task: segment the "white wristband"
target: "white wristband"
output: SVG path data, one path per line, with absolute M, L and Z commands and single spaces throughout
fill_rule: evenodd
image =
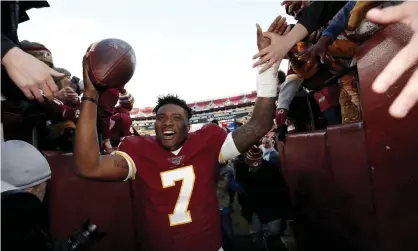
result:
M 126 153 L 121 151 L 115 151 L 110 154 L 113 155 L 115 154 L 121 156 L 127 161 L 128 165 L 128 174 L 126 178 L 122 181 L 126 181 L 130 179 L 135 179 L 136 171 L 136 167 L 134 162 L 130 156 Z
M 257 97 L 264 97 L 268 98 L 277 96 L 277 80 L 274 75 L 274 65 L 268 69 L 264 72 L 260 74 L 261 73 L 257 73 L 256 82 L 257 80 Z M 264 63 L 263 65 L 259 66 L 258 69 L 259 71 L 263 66 L 264 68 Z

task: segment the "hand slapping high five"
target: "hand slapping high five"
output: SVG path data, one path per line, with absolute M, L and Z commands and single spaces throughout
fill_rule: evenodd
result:
M 271 24 L 268 29 L 267 33 L 271 33 L 280 35 L 284 35 L 288 33 L 289 32 L 291 27 L 287 25 L 286 18 L 281 16 L 278 16 Z M 263 33 L 261 28 L 260 25 L 256 24 L 257 28 L 257 45 L 259 50 L 261 50 L 267 47 L 271 44 L 271 41 L 269 37 L 264 34 Z
M 414 1 L 408 1 L 396 6 L 388 7 L 381 10 L 379 9 L 372 9 L 367 14 L 367 19 L 380 24 L 399 23 L 403 23 L 409 26 L 413 32 L 413 36 L 409 42 L 389 63 L 375 80 L 372 87 L 375 92 L 380 93 L 384 93 L 391 86 L 410 68 L 417 64 L 418 60 L 418 2 Z M 389 108 L 389 112 L 393 117 L 402 118 L 406 116 L 418 100 L 418 69 L 416 69 L 402 91 Z

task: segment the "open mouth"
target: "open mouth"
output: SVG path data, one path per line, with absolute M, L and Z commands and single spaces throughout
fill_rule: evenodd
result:
M 174 131 L 166 130 L 167 131 L 163 131 L 164 140 L 170 140 L 174 138 L 175 134 L 175 133 Z

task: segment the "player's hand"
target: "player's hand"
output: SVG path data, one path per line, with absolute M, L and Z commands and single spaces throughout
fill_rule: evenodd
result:
M 269 46 L 261 50 L 253 56 L 253 60 L 258 58 L 260 59 L 253 64 L 253 68 L 254 68 L 265 63 L 264 67 L 260 71 L 261 74 L 275 64 L 274 72 L 277 72 L 281 62 L 291 48 L 287 45 L 292 44 L 286 41 L 285 37 L 271 32 L 264 32 L 262 36 L 269 38 L 271 42 Z
M 58 89 L 52 77 L 62 77 L 65 75 L 56 71 L 49 67 L 44 63 L 19 48 L 16 47 L 9 50 L 4 56 L 2 60 L 2 64 L 5 68 L 10 78 L 24 94 L 27 98 L 31 100 L 35 98 L 40 102 L 44 102 L 43 95 L 49 100 L 52 101 L 58 90 Z
M 88 60 L 89 52 L 87 51 L 83 58 L 83 77 L 84 89 L 84 93 L 92 93 L 96 94 L 97 93 L 96 89 L 90 79 L 88 75 L 88 68 L 89 68 L 88 64 Z
M 286 18 L 281 16 L 278 16 L 271 24 L 268 29 L 268 32 L 276 33 L 281 35 L 286 32 L 288 27 L 287 25 Z M 261 50 L 269 46 L 270 44 L 270 39 L 267 37 L 263 36 L 263 33 L 261 28 L 259 24 L 256 24 L 257 30 L 257 45 L 259 50 Z
M 377 9 L 373 9 L 368 12 L 366 17 L 373 22 L 381 24 L 397 23 L 399 22 L 407 25 L 413 30 L 413 36 L 409 42 L 389 63 L 375 80 L 372 86 L 373 90 L 378 93 L 383 93 L 398 80 L 404 72 L 415 65 L 418 61 L 418 2 L 412 1 L 408 2 L 405 2 L 399 5 L 385 8 L 381 10 Z M 418 99 L 418 69 L 416 69 L 402 91 L 389 108 L 389 112 L 393 117 L 400 118 L 405 117 L 416 103 Z
M 331 39 L 330 38 L 326 36 L 322 36 L 318 41 L 318 42 L 309 48 L 305 50 L 298 55 L 298 59 L 301 60 L 305 61 L 308 63 L 314 62 L 317 57 L 320 57 L 322 61 L 324 61 L 326 52 L 331 41 Z
M 271 55 L 267 53 L 277 46 L 280 42 L 281 36 L 286 34 L 290 31 L 291 27 L 289 24 L 288 26 L 286 20 L 284 17 L 278 16 L 273 22 L 270 26 L 267 32 L 262 33 L 261 27 L 257 23 L 257 41 L 259 52 L 253 56 L 253 59 L 257 59 L 261 56 L 264 56 L 253 65 L 254 68 L 268 61 Z M 260 74 L 261 73 L 270 68 L 275 62 L 269 62 L 260 70 Z M 280 64 L 281 58 L 275 66 L 274 72 L 277 72 Z M 260 44 L 259 41 L 263 41 Z M 286 51 L 284 54 L 288 53 Z

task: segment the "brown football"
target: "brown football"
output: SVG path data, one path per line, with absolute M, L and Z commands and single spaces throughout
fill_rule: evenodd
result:
M 131 45 L 124 41 L 119 39 L 105 39 L 91 45 L 88 50 L 89 51 L 88 58 L 89 69 L 88 73 L 90 79 L 95 86 L 100 89 L 107 88 L 122 88 L 132 77 L 134 73 L 136 64 L 136 58 L 135 53 Z

